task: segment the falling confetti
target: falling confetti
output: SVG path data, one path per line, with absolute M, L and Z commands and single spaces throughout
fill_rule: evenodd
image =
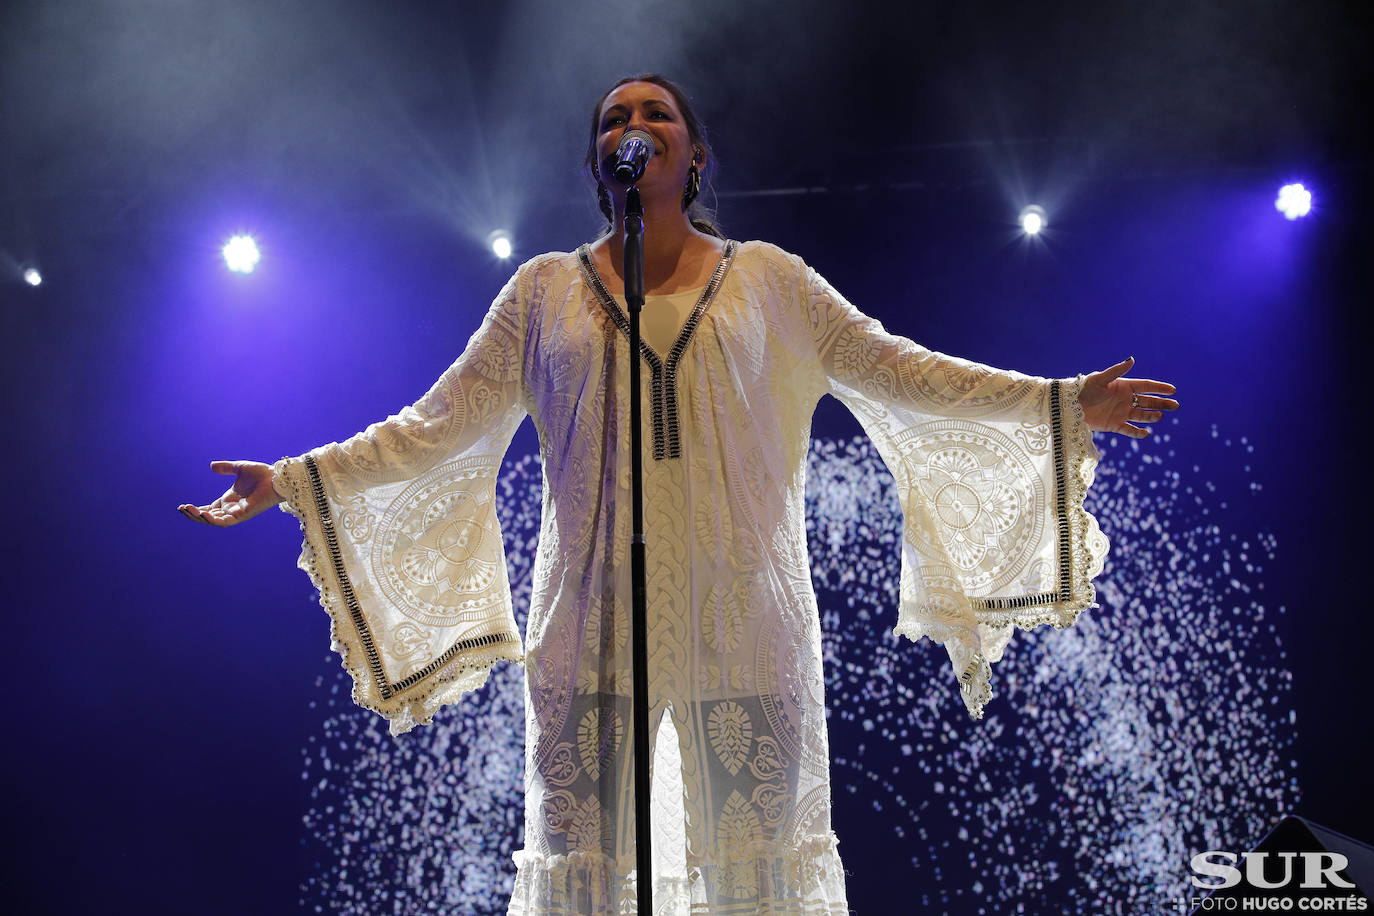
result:
M 1113 546 L 1097 584 L 1099 604 L 1066 630 L 1018 631 L 992 675 L 995 698 L 977 723 L 967 718 L 944 648 L 894 637 L 901 519 L 890 476 L 867 440 L 814 442 L 808 466 L 807 529 L 823 626 L 837 827 L 851 871 L 897 868 L 914 910 L 953 913 L 1155 911 L 1186 889 L 1191 856 L 1202 850 L 1245 848 L 1301 799 L 1290 751 L 1297 738 L 1291 680 L 1280 638 L 1283 609 L 1265 603 L 1265 569 L 1273 568 L 1277 542 L 1270 533 L 1227 530 L 1226 498 L 1208 474 L 1261 490 L 1239 445 L 1214 430 L 1206 463 L 1180 460 L 1164 426 L 1146 441 L 1098 437 L 1103 456 L 1088 504 Z M 514 872 L 511 855 L 523 843 L 523 674 L 519 666 L 497 665 L 487 686 L 422 728 L 395 740 L 380 717 L 352 705 L 348 680 L 331 655 L 329 674 L 320 677 L 324 722 L 302 752 L 312 803 L 303 821 L 312 872 L 301 888 L 304 908 L 340 914 L 505 913 Z M 500 480 L 497 497 L 521 626 L 539 526 L 541 469 L 532 455 L 514 463 Z
M 524 679 L 521 667 L 505 664 L 495 666 L 486 685 L 434 717 L 433 724 L 393 739 L 383 718 L 352 703 L 351 684 L 333 655 L 319 680 L 325 717 L 320 732 L 305 747 L 303 777 L 310 787 L 312 804 L 304 818 L 306 850 L 314 873 L 301 885 L 303 909 L 340 914 L 505 914 L 514 876 L 513 852 L 523 845 L 524 759 Z M 528 456 L 514 463 L 497 483 L 497 500 L 518 622 L 523 630 L 539 526 L 542 473 L 537 457 Z

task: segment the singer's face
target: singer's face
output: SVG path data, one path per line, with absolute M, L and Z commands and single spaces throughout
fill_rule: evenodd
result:
M 666 181 L 673 187 L 680 188 L 685 179 L 692 160 L 692 144 L 686 124 L 670 92 L 656 84 L 645 82 L 630 82 L 616 88 L 602 103 L 597 147 L 603 181 L 614 191 L 616 187 L 609 162 L 616 152 L 622 135 L 629 129 L 642 129 L 654 137 L 654 153 L 639 184 L 641 190 L 647 190 L 655 184 Z

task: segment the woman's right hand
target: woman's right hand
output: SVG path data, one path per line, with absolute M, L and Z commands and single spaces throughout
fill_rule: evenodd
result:
M 211 462 L 211 470 L 219 474 L 236 475 L 233 485 L 214 502 L 204 506 L 185 504 L 178 507 L 180 512 L 189 519 L 216 526 L 231 526 L 247 520 L 283 501 L 272 486 L 273 468 L 265 463 L 250 461 L 219 461 Z

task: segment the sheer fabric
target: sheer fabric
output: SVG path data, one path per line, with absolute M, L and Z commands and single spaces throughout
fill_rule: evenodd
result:
M 667 353 L 672 347 L 701 297 L 703 289 L 696 289 L 667 294 L 646 296 L 641 318 L 641 332 L 643 340 L 655 351 L 661 354 Z M 617 295 L 612 298 L 622 310 L 628 309 L 623 295 Z
M 674 914 L 843 914 L 847 910 L 831 810 L 819 618 L 809 576 L 803 512 L 804 474 L 812 411 L 822 394 L 835 394 L 858 416 L 897 480 L 905 522 L 897 632 L 945 645 L 964 705 L 975 719 L 991 697 L 990 672 L 1017 626 L 1069 626 L 1091 602 L 1107 544 L 1082 502 L 1098 458 L 1076 397 L 1083 379 L 1051 380 L 1000 370 L 925 350 L 860 313 L 799 258 L 762 242 L 731 243 L 671 349 L 644 348 L 645 460 L 650 701 L 655 743 L 656 910 Z M 627 316 L 604 287 L 585 248 L 531 259 L 508 282 L 462 355 L 417 404 L 349 439 L 276 464 L 277 486 L 306 533 L 301 559 L 333 620 L 333 644 L 355 680 L 354 701 L 387 717 L 395 734 L 429 721 L 435 710 L 482 682 L 495 659 L 523 660 L 527 677 L 526 847 L 520 852 L 510 912 L 519 916 L 634 913 L 634 833 L 630 728 L 628 372 Z M 493 497 L 500 458 L 525 413 L 538 427 L 544 471 L 543 516 L 523 651 L 513 618 Z

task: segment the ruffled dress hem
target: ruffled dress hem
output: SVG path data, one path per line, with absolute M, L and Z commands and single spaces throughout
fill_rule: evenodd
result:
M 697 913 L 734 913 L 764 916 L 848 916 L 843 873 L 834 833 L 805 836 L 787 845 L 759 838 L 715 850 L 710 860 L 688 854 L 685 873 L 655 875 L 654 916 L 686 916 Z M 525 848 L 514 854 L 517 870 L 508 916 L 623 916 L 637 913 L 637 880 L 633 851 L 620 860 L 596 850 L 548 856 Z

